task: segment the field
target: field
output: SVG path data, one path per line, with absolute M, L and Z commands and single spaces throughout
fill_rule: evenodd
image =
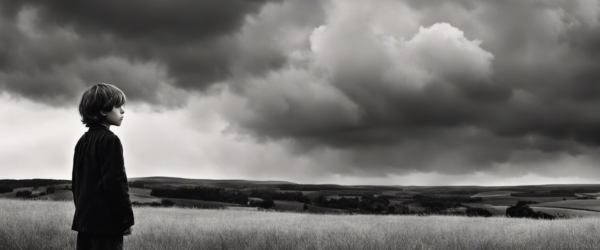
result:
M 600 218 L 583 218 L 552 220 L 513 219 L 500 217 L 490 218 L 475 218 L 452 216 L 432 216 L 428 217 L 410 216 L 330 215 L 252 211 L 208 210 L 170 208 L 135 207 L 136 223 L 132 236 L 125 237 L 125 248 L 131 249 L 336 249 L 593 249 L 600 244 L 600 239 L 596 233 L 600 226 Z M 12 199 L 0 199 L 0 240 L 3 249 L 75 249 L 76 233 L 69 229 L 74 208 L 73 203 L 62 201 L 27 201 Z
M 546 213 L 552 215 L 559 215 L 571 217 L 593 217 L 600 218 L 600 213 L 595 211 L 589 211 L 578 208 L 571 208 L 549 207 L 545 207 L 544 204 L 534 204 L 530 206 L 534 211 L 538 211 Z M 497 205 L 493 205 L 478 203 L 465 203 L 464 205 L 466 206 L 483 208 L 489 211 L 496 216 L 503 216 L 506 214 L 506 210 L 509 206 Z
M 562 201 L 550 202 L 542 204 L 537 204 L 534 206 L 545 207 L 549 207 L 564 208 L 573 209 L 586 210 L 600 212 L 600 200 L 596 199 L 586 199 L 584 200 L 572 200 Z
M 489 191 L 491 192 L 486 192 L 476 193 L 478 194 L 471 196 L 474 197 L 488 197 L 505 196 L 511 196 L 509 195 L 513 192 L 509 191 Z
M 520 197 L 500 196 L 492 196 L 488 197 L 482 197 L 483 200 L 479 202 L 474 203 L 488 204 L 493 205 L 508 206 L 515 205 L 519 201 L 534 201 L 539 203 L 543 203 L 563 201 L 563 198 L 569 200 L 576 199 L 572 197 L 565 198 L 567 197 Z

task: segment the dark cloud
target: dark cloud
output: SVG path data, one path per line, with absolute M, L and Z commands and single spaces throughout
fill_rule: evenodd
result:
M 599 124 L 600 70 L 600 6 L 594 1 L 509 2 L 464 0 L 456 1 L 273 1 L 226 1 L 21 1 L 5 1 L 0 6 L 0 88 L 38 101 L 61 105 L 73 99 L 90 83 L 109 82 L 121 86 L 133 101 L 144 102 L 160 107 L 183 107 L 190 93 L 221 88 L 222 102 L 215 107 L 230 124 L 229 132 L 246 134 L 262 142 L 285 142 L 298 155 L 306 155 L 332 163 L 328 170 L 333 173 L 385 175 L 412 171 L 465 174 L 481 171 L 503 171 L 504 167 L 529 166 L 516 172 L 523 174 L 536 163 L 563 162 L 586 164 L 596 158 L 600 139 Z M 319 154 L 320 149 L 335 153 L 337 161 Z
M 327 8 L 325 22 L 314 29 L 310 36 L 310 48 L 288 54 L 284 65 L 267 74 L 237 83 L 242 112 L 226 110 L 233 127 L 263 140 L 297 140 L 299 153 L 304 153 L 330 148 L 341 150 L 348 167 L 335 170 L 340 172 L 389 173 L 412 170 L 457 174 L 490 171 L 502 164 L 515 166 L 556 159 L 575 161 L 582 154 L 596 154 L 595 148 L 600 144 L 597 128 L 600 124 L 598 89 L 597 31 L 599 27 L 600 5 L 587 6 L 585 1 L 541 3 L 520 2 L 514 3 L 471 1 L 446 2 L 442 4 L 384 1 L 372 6 L 354 2 L 333 1 Z M 466 138 L 460 134 L 469 128 L 480 131 Z M 392 8 L 395 15 L 385 15 Z
M 231 74 L 230 69 L 240 52 L 234 38 L 248 16 L 258 12 L 267 1 L 149 1 L 143 2 L 101 1 L 4 1 L 0 6 L 3 15 L 0 21 L 2 28 L 0 42 L 0 86 L 6 90 L 28 98 L 57 105 L 70 104 L 85 87 L 97 82 L 109 82 L 128 90 L 132 100 L 160 106 L 179 106 L 185 103 L 184 91 L 193 90 L 203 91 L 216 82 L 227 79 Z
M 38 20 L 39 24 L 46 25 L 73 26 L 77 33 L 83 34 L 90 33 L 109 33 L 126 39 L 149 40 L 159 43 L 165 43 L 188 44 L 197 40 L 208 39 L 227 34 L 238 29 L 242 24 L 247 14 L 258 11 L 266 1 L 255 0 L 249 1 L 230 0 L 218 1 L 173 1 L 157 0 L 140 2 L 136 1 L 120 1 L 116 0 L 100 1 L 86 1 L 69 0 L 65 1 L 19 1 L 25 5 L 32 5 L 39 7 Z

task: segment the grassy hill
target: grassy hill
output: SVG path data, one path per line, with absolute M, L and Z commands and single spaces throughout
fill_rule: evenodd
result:
M 600 239 L 596 233 L 600 226 L 600 218 L 586 218 L 564 219 L 553 221 L 496 217 L 492 218 L 475 218 L 452 216 L 428 216 L 325 215 L 234 210 L 205 210 L 174 208 L 135 207 L 136 223 L 132 236 L 125 237 L 125 248 L 130 249 L 334 249 L 549 249 L 593 249 L 600 245 Z M 62 201 L 39 201 L 8 199 L 0 199 L 0 239 L 2 249 L 75 249 L 76 233 L 69 229 L 74 209 L 73 203 Z

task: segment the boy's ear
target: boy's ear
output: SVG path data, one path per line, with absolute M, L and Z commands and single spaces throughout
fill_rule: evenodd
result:
M 103 111 L 100 111 L 100 112 L 102 116 L 106 116 L 109 114 Z

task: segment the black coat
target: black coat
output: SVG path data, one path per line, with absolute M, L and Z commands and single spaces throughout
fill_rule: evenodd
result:
M 122 233 L 128 228 L 134 224 L 134 219 L 125 170 L 122 145 L 119 138 L 106 127 L 99 125 L 93 125 L 80 139 L 75 147 L 74 162 L 72 176 L 72 188 L 74 201 L 76 209 L 72 226 L 72 230 L 91 233 L 116 234 Z

